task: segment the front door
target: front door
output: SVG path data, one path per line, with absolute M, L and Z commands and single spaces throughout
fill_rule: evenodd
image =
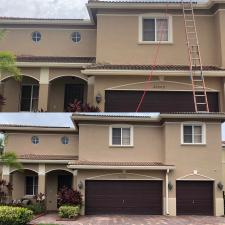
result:
M 64 105 L 64 109 L 66 112 L 69 104 L 74 102 L 75 98 L 76 99 L 82 102 L 83 104 L 84 96 L 84 85 L 82 84 L 66 84 L 65 87 L 65 92 Z

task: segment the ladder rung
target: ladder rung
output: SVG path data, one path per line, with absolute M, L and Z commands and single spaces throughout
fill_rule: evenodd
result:
M 207 103 L 195 103 L 198 105 L 205 105 Z
M 205 95 L 194 95 L 197 97 L 205 97 Z
M 192 58 L 192 60 L 200 60 L 200 58 Z

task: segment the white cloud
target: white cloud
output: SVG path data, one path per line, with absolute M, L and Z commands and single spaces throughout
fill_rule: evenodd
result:
M 0 16 L 16 17 L 47 18 L 83 18 L 88 18 L 88 14 L 87 11 L 85 4 L 86 4 L 88 0 L 0 0 Z

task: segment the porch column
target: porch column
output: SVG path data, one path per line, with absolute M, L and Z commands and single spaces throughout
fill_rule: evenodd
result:
M 166 215 L 169 215 L 169 204 L 168 199 L 169 201 L 168 188 L 168 182 L 169 168 L 166 172 L 166 178 L 165 183 L 166 187 L 165 194 L 166 194 L 165 205 L 166 211 L 165 209 Z
M 49 87 L 49 68 L 41 68 L 40 73 L 39 90 L 38 108 L 39 111 L 44 110 L 42 111 L 47 111 L 48 109 L 48 103 Z
M 72 188 L 75 190 L 77 190 L 77 173 L 78 175 L 77 170 L 74 170 L 73 173 L 73 181 Z
M 46 189 L 45 187 L 46 183 L 45 168 L 45 164 L 39 164 L 38 177 L 38 194 L 40 193 L 45 194 Z

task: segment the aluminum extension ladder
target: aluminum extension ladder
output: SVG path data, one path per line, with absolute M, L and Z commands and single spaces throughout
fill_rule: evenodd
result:
M 207 96 L 204 78 L 203 73 L 202 58 L 201 58 L 199 42 L 196 26 L 193 4 L 192 0 L 182 0 L 183 12 L 185 27 L 185 28 L 187 43 L 189 57 L 190 67 L 190 73 L 192 85 L 193 96 L 194 100 L 195 112 L 209 112 L 209 109 Z

